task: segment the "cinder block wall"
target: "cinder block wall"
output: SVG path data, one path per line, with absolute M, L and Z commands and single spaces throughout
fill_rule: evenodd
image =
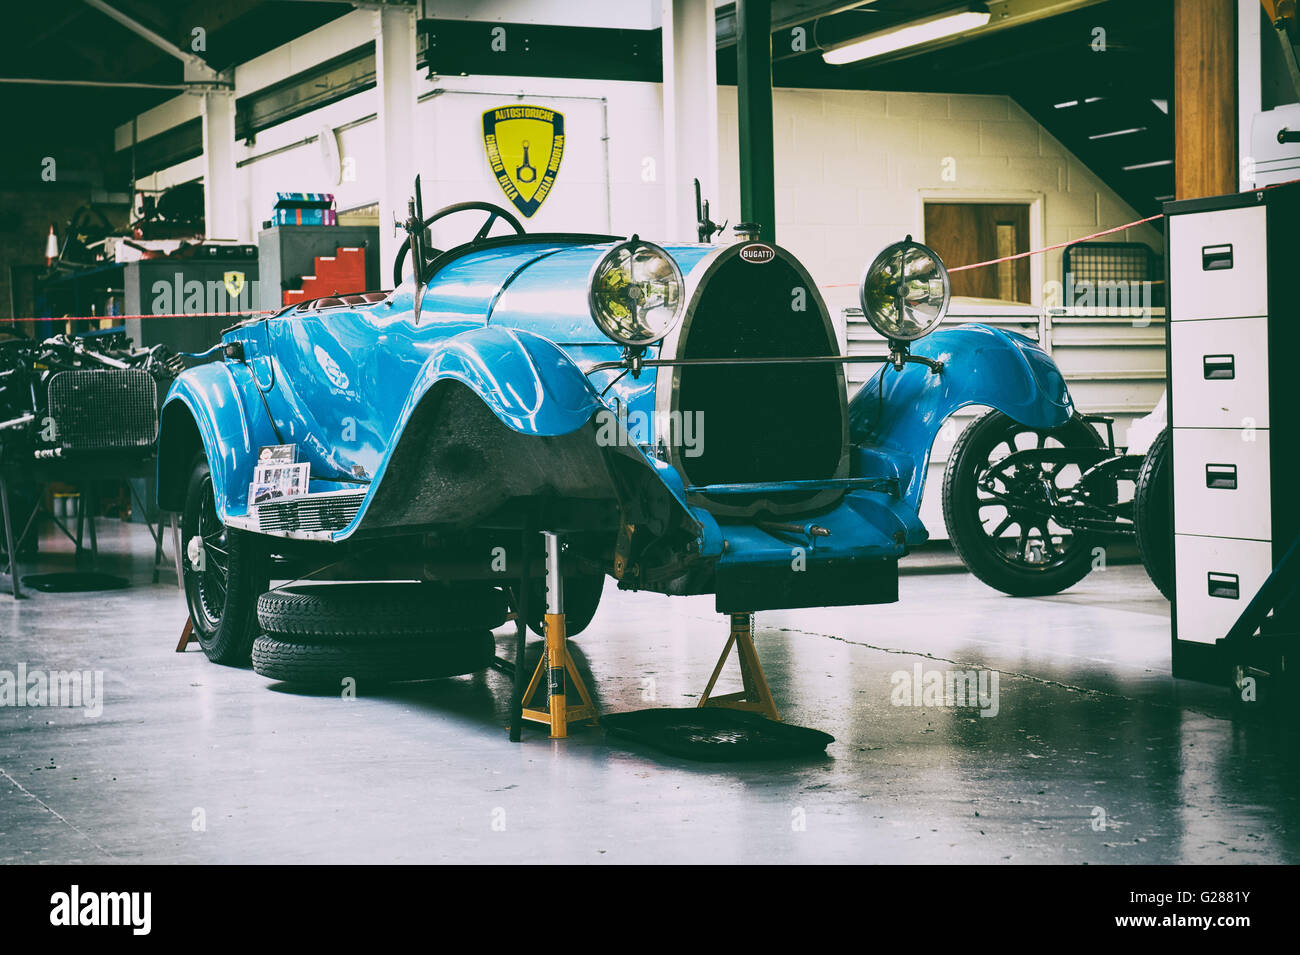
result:
M 1042 242 L 1053 245 L 1139 218 L 1138 214 L 1007 96 L 780 89 L 774 92 L 777 240 L 804 260 L 819 284 L 856 283 L 865 262 L 881 248 L 910 232 L 919 239 L 923 234 L 920 191 L 948 192 L 955 196 L 1042 194 Z M 740 207 L 736 89 L 724 86 L 719 93 L 721 195 L 718 208 L 736 216 Z M 1143 241 L 1162 251 L 1160 233 L 1146 226 L 1107 237 L 1111 241 Z M 856 302 L 853 288 L 823 290 L 833 313 Z M 1061 279 L 1061 252 L 1045 255 L 1044 280 Z M 954 159 L 955 181 L 944 180 L 944 159 Z

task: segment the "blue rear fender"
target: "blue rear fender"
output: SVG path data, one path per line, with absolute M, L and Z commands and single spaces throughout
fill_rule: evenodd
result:
M 1046 429 L 1064 425 L 1075 411 L 1064 377 L 1050 356 L 1037 343 L 1024 336 L 978 323 L 941 330 L 914 344 L 911 353 L 943 363 L 942 371 L 935 375 L 925 364 L 908 363 L 901 372 L 886 364 L 856 393 L 849 407 L 851 441 L 857 448 L 855 474 L 898 477 L 903 500 L 915 511 L 919 506 L 934 440 L 948 415 L 968 405 L 987 405 L 1030 427 Z

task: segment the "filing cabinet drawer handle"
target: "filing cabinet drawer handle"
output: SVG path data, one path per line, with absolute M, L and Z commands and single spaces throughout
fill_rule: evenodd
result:
M 1203 271 L 1229 270 L 1233 268 L 1233 244 L 1223 244 L 1202 247 L 1202 265 Z
M 1205 482 L 1207 488 L 1216 489 L 1226 489 L 1233 490 L 1237 489 L 1237 466 L 1229 464 L 1207 464 L 1205 468 Z
M 1212 597 L 1228 599 L 1239 599 L 1240 588 L 1238 575 L 1210 572 L 1207 575 L 1208 594 Z
M 1203 376 L 1205 380 L 1235 379 L 1235 356 L 1231 354 L 1219 354 L 1217 355 L 1207 355 L 1203 357 Z

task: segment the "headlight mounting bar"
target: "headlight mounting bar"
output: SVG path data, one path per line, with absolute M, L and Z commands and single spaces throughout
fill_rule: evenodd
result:
M 646 359 L 637 354 L 627 354 L 621 359 L 595 363 L 586 368 L 585 373 L 589 375 L 599 371 L 618 369 L 630 369 L 635 377 L 643 367 L 699 366 L 714 365 L 763 365 L 849 363 L 891 363 L 900 371 L 904 363 L 916 363 L 926 365 L 934 375 L 943 372 L 943 363 L 932 359 L 907 353 L 894 352 L 887 356 L 873 355 L 840 356 L 836 355 L 795 357 L 786 356 L 776 357 L 690 358 L 666 359 Z

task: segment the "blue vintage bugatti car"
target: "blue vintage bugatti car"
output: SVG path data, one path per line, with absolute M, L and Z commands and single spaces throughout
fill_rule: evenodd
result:
M 975 324 L 937 331 L 951 288 L 939 256 L 909 239 L 885 249 L 864 271 L 860 292 L 866 316 L 891 342 L 890 357 L 851 402 L 831 317 L 812 277 L 788 251 L 762 242 L 657 245 L 634 235 L 528 234 L 508 211 L 487 203 L 460 203 L 425 219 L 413 205 L 391 291 L 319 298 L 226 330 L 214 360 L 180 374 L 162 408 L 157 495 L 162 508 L 182 513 L 187 603 L 202 648 L 216 662 L 246 662 L 258 631 L 255 604 L 271 578 L 427 581 L 467 599 L 491 586 L 508 596 L 516 559 L 533 560 L 520 529 L 562 533 L 570 635 L 589 621 L 608 575 L 622 588 L 675 595 L 714 594 L 721 612 L 895 601 L 898 560 L 928 536 L 917 515 L 932 442 L 947 415 L 967 404 L 989 405 L 1032 429 L 1056 429 L 1074 415 L 1066 384 L 1049 356 L 1025 337 Z M 304 492 L 252 500 L 261 449 L 289 446 L 308 467 Z M 470 242 L 447 250 L 427 248 L 427 226 L 448 214 L 478 210 L 487 219 Z M 512 234 L 491 235 L 499 222 Z

